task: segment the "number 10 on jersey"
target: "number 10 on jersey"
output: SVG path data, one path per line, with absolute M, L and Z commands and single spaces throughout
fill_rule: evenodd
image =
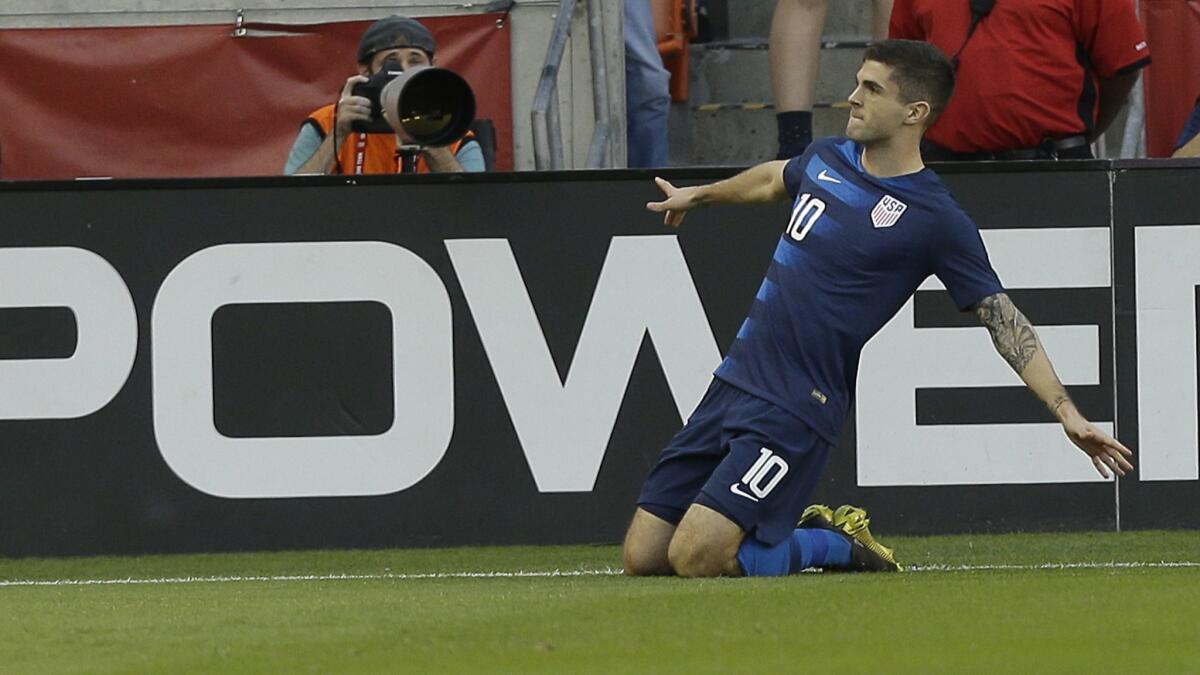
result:
M 826 208 L 826 203 L 818 198 L 812 198 L 810 193 L 803 193 L 795 206 L 787 230 L 788 235 L 795 241 L 802 241 L 818 219 L 822 216 Z

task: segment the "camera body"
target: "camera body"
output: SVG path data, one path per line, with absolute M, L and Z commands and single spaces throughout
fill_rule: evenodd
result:
M 382 114 L 382 92 L 385 86 L 405 70 L 399 59 L 389 58 L 383 62 L 378 71 L 369 77 L 368 81 L 355 84 L 352 90 L 352 95 L 369 99 L 371 106 L 371 119 L 367 121 L 354 121 L 353 130 L 360 133 L 395 133 L 393 128 L 389 124 Z

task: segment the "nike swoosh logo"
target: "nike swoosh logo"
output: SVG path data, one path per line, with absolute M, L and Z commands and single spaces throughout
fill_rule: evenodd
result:
M 825 181 L 840 184 L 843 182 L 827 174 L 826 170 L 823 170 L 818 174 L 817 179 L 820 181 Z
M 741 487 L 739 483 L 733 483 L 730 487 L 730 491 L 734 494 L 751 500 L 758 503 L 759 499 L 744 491 Z

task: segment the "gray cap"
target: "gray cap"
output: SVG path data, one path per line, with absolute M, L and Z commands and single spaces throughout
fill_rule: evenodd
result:
M 423 50 L 432 58 L 436 45 L 433 35 L 426 27 L 414 19 L 397 15 L 393 15 L 376 21 L 362 35 L 356 56 L 359 63 L 367 63 L 375 53 L 388 49 L 403 48 L 417 48 Z

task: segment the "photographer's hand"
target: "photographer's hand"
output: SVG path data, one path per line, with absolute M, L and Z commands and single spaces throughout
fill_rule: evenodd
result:
M 353 95 L 352 91 L 356 84 L 368 82 L 368 78 L 361 75 L 356 75 L 347 79 L 338 102 L 336 121 L 339 144 L 353 132 L 353 126 L 356 121 L 368 122 L 371 117 L 371 102 L 367 98 Z
M 347 79 L 338 102 L 333 132 L 325 137 L 315 153 L 296 170 L 296 174 L 327 174 L 334 170 L 339 150 L 353 132 L 353 125 L 356 120 L 368 120 L 370 115 L 370 102 L 365 98 L 352 95 L 352 89 L 356 83 L 368 81 L 364 76 L 356 75 Z
M 422 150 L 431 172 L 439 173 L 458 172 L 464 172 L 464 169 L 453 152 L 447 147 L 427 147 Z

